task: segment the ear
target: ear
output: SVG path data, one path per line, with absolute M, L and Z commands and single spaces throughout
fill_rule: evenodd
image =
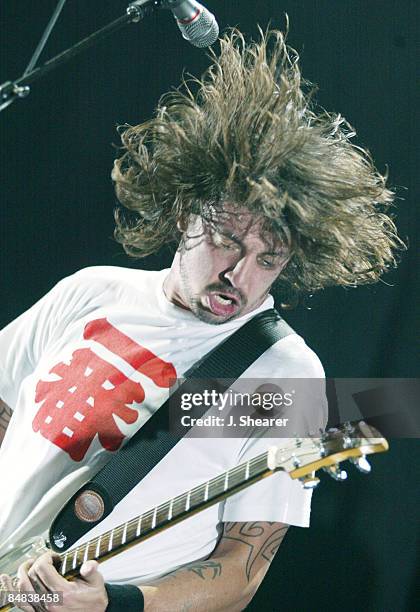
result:
M 177 225 L 177 229 L 182 233 L 183 233 L 186 231 L 187 227 L 187 222 L 185 218 L 182 218 L 178 220 L 176 224 Z
M 177 220 L 176 224 L 177 228 L 181 235 L 179 241 L 177 248 L 177 252 L 182 252 L 183 250 L 184 242 L 186 238 L 186 230 L 188 225 L 185 219 L 186 218 L 182 218 L 178 220 Z
M 189 213 L 188 215 L 184 215 L 179 219 L 178 220 L 176 224 L 178 229 L 181 233 L 185 233 L 189 226 L 194 226 L 197 222 L 198 219 L 200 219 L 199 215 L 198 215 L 194 213 Z

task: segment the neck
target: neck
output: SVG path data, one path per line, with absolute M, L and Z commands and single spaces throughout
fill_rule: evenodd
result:
M 168 301 L 185 310 L 190 310 L 182 296 L 181 288 L 179 282 L 180 275 L 179 270 L 179 253 L 177 252 L 172 263 L 168 276 L 165 279 L 163 285 L 163 290 L 164 294 Z

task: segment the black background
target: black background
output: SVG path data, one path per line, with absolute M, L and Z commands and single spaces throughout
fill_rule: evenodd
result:
M 92 265 L 166 267 L 170 261 L 165 254 L 139 262 L 128 259 L 112 238 L 114 197 L 109 175 L 119 139 L 114 128 L 121 123 L 139 123 L 149 117 L 160 95 L 178 84 L 182 70 L 199 75 L 209 62 L 204 52 L 185 43 L 168 13 L 157 13 L 140 24 L 127 27 L 34 85 L 29 98 L 16 102 L 1 114 L 1 326 L 16 317 L 62 278 L 80 268 Z M 291 20 L 289 43 L 300 52 L 304 76 L 319 85 L 318 101 L 329 110 L 342 113 L 358 131 L 357 143 L 369 148 L 380 171 L 389 168 L 390 183 L 397 191 L 397 223 L 402 237 L 410 244 L 398 268 L 377 285 L 354 290 L 328 289 L 303 302 L 297 309 L 284 315 L 319 355 L 329 376 L 356 377 L 409 377 L 418 376 L 416 311 L 420 294 L 416 242 L 420 226 L 414 182 L 418 165 L 414 114 L 416 25 L 418 1 L 339 0 L 235 1 L 208 1 L 222 28 L 237 26 L 249 36 L 257 36 L 257 24 L 283 28 L 285 11 Z M 418 547 L 416 477 L 419 448 L 417 440 L 391 440 L 391 451 L 373 459 L 373 474 L 366 478 L 351 470 L 351 479 L 342 485 L 325 478 L 314 498 L 311 530 L 294 529 L 289 533 L 250 609 L 255 610 L 352 610 L 393 611 L 414 609 L 414 584 Z M 50 0 L 3 0 L 0 6 L 1 28 L 0 82 L 20 77 L 56 4 Z M 121 0 L 69 0 L 43 55 L 45 60 L 123 13 L 127 3 Z

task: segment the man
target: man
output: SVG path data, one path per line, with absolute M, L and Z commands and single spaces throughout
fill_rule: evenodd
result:
M 5 329 L 1 337 L 2 398 L 14 411 L 1 449 L 0 460 L 7 497 L 0 508 L 1 554 L 13 541 L 45 531 L 65 499 L 87 481 L 166 399 L 171 379 L 186 372 L 189 367 L 251 318 L 274 305 L 269 290 L 276 284 L 287 301 L 298 293 L 336 284 L 349 286 L 376 281 L 387 267 L 395 263 L 392 251 L 400 244 L 393 223 L 384 210 L 393 196 L 365 153 L 351 144 L 344 119 L 311 109 L 308 96 L 303 93 L 296 59 L 280 32 L 268 32 L 258 44 L 246 45 L 240 33 L 235 30 L 221 40 L 221 53 L 198 85 L 198 92 L 173 93 L 160 100 L 155 119 L 124 131 L 125 155 L 115 163 L 113 174 L 120 202 L 133 212 L 133 217 L 117 212 L 116 236 L 130 255 L 144 256 L 175 240 L 179 245 L 170 271 L 152 272 L 107 267 L 85 269 L 59 283 L 49 294 Z M 283 474 L 277 474 L 97 567 L 94 561 L 85 562 L 79 579 L 69 584 L 54 570 L 51 554 L 20 565 L 20 589 L 64 592 L 64 606 L 60 610 L 167 610 L 241 610 L 250 602 L 290 524 L 306 526 L 309 519 L 310 493 Z M 191 437 L 182 440 L 88 537 L 94 536 L 266 450 L 267 440 L 260 438 L 202 439 Z M 276 342 L 243 375 L 250 379 L 323 378 L 323 371 L 318 358 L 295 333 Z M 304 416 L 306 436 L 326 424 L 325 408 L 322 402 Z

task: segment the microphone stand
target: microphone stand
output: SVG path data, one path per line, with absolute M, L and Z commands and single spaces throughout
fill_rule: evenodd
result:
M 136 0 L 127 7 L 125 14 L 77 43 L 71 47 L 47 61 L 42 65 L 28 72 L 25 72 L 23 76 L 13 81 L 7 81 L 0 86 L 0 112 L 7 107 L 15 100 L 26 97 L 30 92 L 30 85 L 60 65 L 66 62 L 84 50 L 92 46 L 97 42 L 115 31 L 130 23 L 137 23 L 160 7 L 162 0 Z

